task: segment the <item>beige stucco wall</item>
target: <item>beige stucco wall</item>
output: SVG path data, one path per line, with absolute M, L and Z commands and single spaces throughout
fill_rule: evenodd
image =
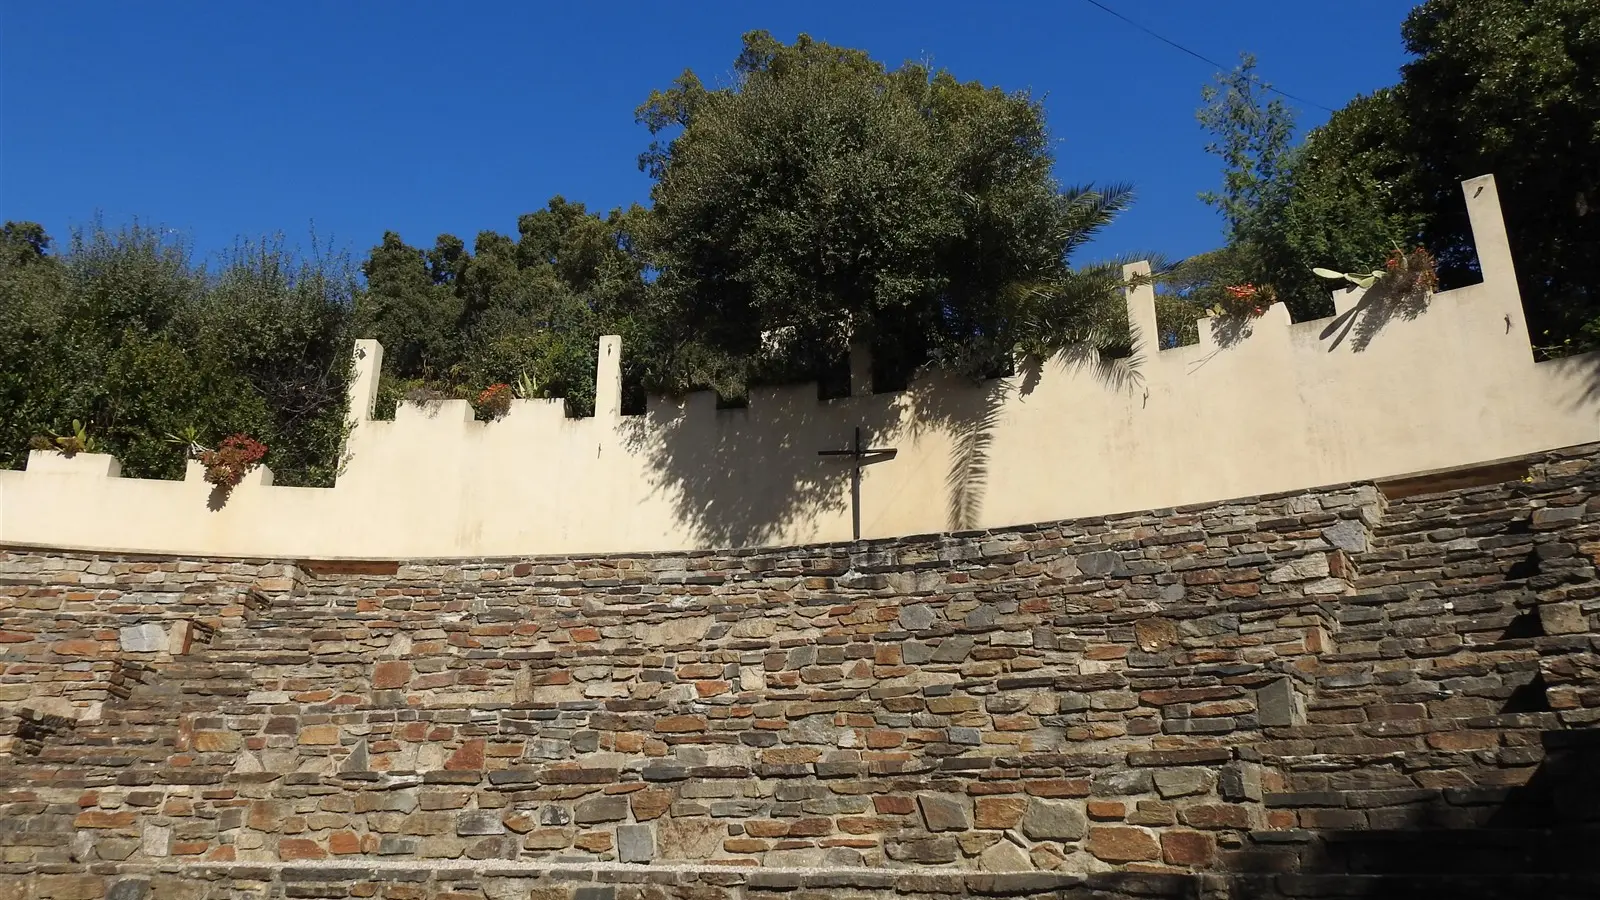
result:
M 1185 504 L 1461 465 L 1600 439 L 1600 354 L 1534 363 L 1493 180 L 1486 177 L 1464 183 L 1484 275 L 1484 283 L 1436 295 L 1423 311 L 1398 311 L 1340 293 L 1336 318 L 1292 324 L 1281 304 L 1248 325 L 1247 335 L 1225 341 L 1202 319 L 1200 344 L 1158 352 L 1146 346 L 1131 365 L 1059 357 L 1030 372 L 978 385 L 942 375 L 916 383 L 910 391 L 818 402 L 813 384 L 756 391 L 747 409 L 718 411 L 710 394 L 652 402 L 645 417 L 620 417 L 619 340 L 602 339 L 596 418 L 567 420 L 558 401 L 518 401 L 500 422 L 479 424 L 463 401 L 448 402 L 432 414 L 403 405 L 392 422 L 370 419 L 382 347 L 358 341 L 347 466 L 334 489 L 279 487 L 260 469 L 218 506 L 195 465 L 182 483 L 121 478 L 109 456 L 33 454 L 26 472 L 0 471 L 0 543 L 170 553 L 317 558 L 381 558 L 659 550 L 849 540 L 848 464 L 816 453 L 848 446 L 855 426 L 899 456 L 866 468 L 861 494 L 864 537 L 989 527 Z M 1143 333 L 1154 335 L 1153 291 L 1144 286 L 1129 292 L 1130 316 Z

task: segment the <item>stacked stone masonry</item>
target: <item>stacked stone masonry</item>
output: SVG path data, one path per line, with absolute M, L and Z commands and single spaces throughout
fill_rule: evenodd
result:
M 340 897 L 521 899 L 1021 896 L 1174 897 L 1420 896 L 1416 883 L 1459 896 L 1594 896 L 1600 875 L 1586 848 L 1600 832 L 1594 726 L 1600 715 L 1599 447 L 1532 456 L 1513 480 L 1405 497 L 1363 483 L 1110 518 L 843 545 L 657 555 L 357 563 L 153 558 L 16 549 L 0 552 L 0 898 Z

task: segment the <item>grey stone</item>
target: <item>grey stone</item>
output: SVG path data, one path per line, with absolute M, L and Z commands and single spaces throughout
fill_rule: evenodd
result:
M 616 828 L 617 849 L 619 861 L 625 863 L 642 863 L 651 861 L 655 854 L 654 831 L 650 825 L 623 825 Z
M 1540 622 L 1546 635 L 1580 634 L 1589 631 L 1587 619 L 1577 603 L 1555 603 L 1541 605 L 1538 610 Z
M 581 802 L 576 806 L 575 821 L 579 824 L 589 824 L 622 820 L 628 816 L 629 803 L 625 795 L 595 797 Z
M 119 633 L 121 649 L 125 652 L 150 652 L 163 651 L 168 648 L 168 637 L 164 628 L 158 623 L 151 623 L 122 627 Z
M 1270 572 L 1267 576 L 1267 582 L 1280 583 L 1326 578 L 1329 574 L 1327 555 L 1323 553 L 1315 553 L 1295 560 Z
M 1304 719 L 1303 703 L 1289 678 L 1280 678 L 1256 691 L 1257 717 L 1259 724 L 1264 727 L 1287 727 L 1303 723 Z
M 957 831 L 965 831 L 972 827 L 966 799 L 958 796 L 941 794 L 920 794 L 917 799 L 927 829 L 932 832 Z
M 1087 832 L 1087 819 L 1079 805 L 1073 802 L 1030 798 L 1021 822 L 1021 830 L 1031 840 L 1081 840 Z
M 1196 768 L 1176 768 L 1174 769 L 1159 769 L 1155 772 L 1154 779 L 1157 790 L 1163 798 L 1172 798 L 1204 793 L 1209 790 L 1211 783 L 1211 775 L 1208 770 Z
M 925 864 L 934 864 L 954 862 L 960 855 L 958 843 L 954 837 L 946 835 L 932 837 L 897 840 L 891 839 L 886 841 L 884 847 L 886 855 L 892 860 Z
M 106 900 L 143 900 L 149 895 L 151 884 L 150 879 L 140 878 L 123 878 L 114 883 L 106 895 Z
M 968 628 L 986 629 L 994 625 L 998 618 L 998 613 L 991 604 L 982 604 L 967 614 L 964 620 L 964 626 Z
M 1100 773 L 1091 780 L 1092 793 L 1097 796 L 1124 796 L 1147 793 L 1153 789 L 1153 779 L 1148 771 L 1121 771 Z
M 935 651 L 932 658 L 934 662 L 949 663 L 958 663 L 964 661 L 975 645 L 975 641 L 972 637 L 958 636 L 945 639 L 939 645 Z
M 539 824 L 546 826 L 563 826 L 572 823 L 572 815 L 570 810 L 566 807 L 554 805 L 547 805 L 540 808 L 539 813 Z
M 116 861 L 122 861 L 127 859 L 139 849 L 139 842 L 129 839 L 103 839 L 95 843 L 95 851 L 101 860 Z
M 370 765 L 367 742 L 363 737 L 353 748 L 339 768 L 340 773 L 365 772 L 370 770 Z
M 1322 535 L 1332 546 L 1350 553 L 1364 553 L 1368 548 L 1368 531 L 1365 525 L 1355 520 L 1345 519 L 1323 530 Z
M 417 839 L 386 835 L 380 838 L 378 855 L 411 855 L 415 853 L 417 846 Z
M 992 872 L 1017 872 L 1032 871 L 1034 867 L 1028 853 L 1020 847 L 1008 840 L 1002 839 L 984 850 L 979 857 L 979 866 L 982 870 Z
M 902 659 L 905 664 L 914 665 L 925 663 L 932 659 L 933 649 L 929 644 L 916 641 L 906 641 L 902 646 Z
M 1262 801 L 1262 793 L 1259 766 L 1253 763 L 1241 762 L 1232 762 L 1221 768 L 1219 780 L 1219 791 L 1224 799 L 1231 802 Z
M 465 811 L 458 816 L 456 826 L 456 835 L 461 836 L 474 836 L 504 834 L 506 830 L 502 822 L 498 811 L 484 810 Z
M 1080 555 L 1076 559 L 1076 564 L 1084 575 L 1093 577 L 1116 576 L 1126 574 L 1126 567 L 1119 553 L 1112 551 L 1097 551 Z
M 974 746 L 981 745 L 982 735 L 979 729 L 967 727 L 950 727 L 947 733 L 947 738 L 950 743 L 968 746 Z
M 141 834 L 141 847 L 144 855 L 150 857 L 165 857 L 169 855 L 172 835 L 172 831 L 170 827 L 152 825 L 145 825 Z
M 898 618 L 899 623 L 902 629 L 913 632 L 920 631 L 930 628 L 936 620 L 935 614 L 931 607 L 926 604 L 915 604 L 901 607 Z

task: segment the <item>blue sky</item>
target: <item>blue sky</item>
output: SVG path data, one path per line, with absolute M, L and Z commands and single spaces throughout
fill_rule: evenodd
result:
M 649 182 L 635 164 L 649 137 L 632 112 L 650 91 L 690 67 L 710 82 L 725 79 L 744 31 L 763 27 L 785 41 L 799 34 L 867 50 L 880 60 L 930 59 L 963 79 L 1030 91 L 1045 100 L 1062 182 L 1129 181 L 1138 190 L 1138 202 L 1087 254 L 1154 250 L 1176 257 L 1212 248 L 1220 238 L 1219 219 L 1195 197 L 1221 178 L 1194 117 L 1201 88 L 1217 70 L 1149 37 L 1082 0 L 1043 2 L 542 3 L 532 2 L 168 2 L 7 3 L 0 19 L 0 218 L 40 221 L 59 239 L 98 212 L 111 224 L 137 218 L 172 228 L 204 256 L 245 237 L 281 232 L 303 246 L 310 230 L 361 257 L 390 228 L 419 245 L 446 231 L 468 240 L 485 228 L 514 233 L 516 217 L 558 193 L 600 209 L 648 200 Z M 1297 95 L 1336 109 L 1354 96 L 1395 82 L 1405 58 L 1398 33 L 1410 0 L 1101 0 L 1129 17 L 1231 67 L 1241 50 L 1258 55 L 1262 77 Z M 1299 105 L 1303 128 L 1325 121 L 1326 111 Z

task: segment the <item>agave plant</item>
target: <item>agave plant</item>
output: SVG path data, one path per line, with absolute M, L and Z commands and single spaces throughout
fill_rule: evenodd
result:
M 68 434 L 62 435 L 50 430 L 45 433 L 49 436 L 36 435 L 29 442 L 29 449 L 43 451 L 50 450 L 70 458 L 81 452 L 86 453 L 98 452 L 98 444 L 80 420 L 72 420 L 72 430 Z
M 1313 267 L 1312 272 L 1320 277 L 1334 280 L 1343 280 L 1363 289 L 1370 289 L 1377 280 L 1388 273 L 1383 269 L 1375 269 L 1368 273 L 1346 273 L 1320 267 Z
M 198 430 L 193 424 L 183 427 L 178 433 L 168 432 L 163 439 L 165 443 L 183 445 L 186 459 L 198 459 L 209 449 L 200 443 Z

